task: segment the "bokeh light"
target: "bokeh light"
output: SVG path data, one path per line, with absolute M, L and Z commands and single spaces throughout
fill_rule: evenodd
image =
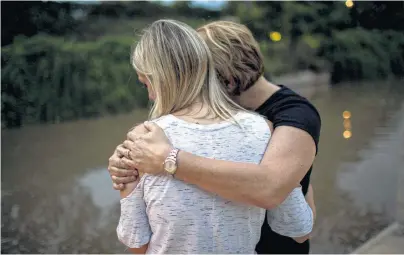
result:
M 355 5 L 354 4 L 352 0 L 347 0 L 345 3 L 346 7 L 351 8 Z
M 270 32 L 269 35 L 270 39 L 273 41 L 277 42 L 281 40 L 282 38 L 281 34 L 279 32 L 273 31 L 274 32 Z
M 343 133 L 343 137 L 346 139 L 347 139 L 351 138 L 352 134 L 353 133 L 349 130 L 345 130 Z
M 351 112 L 349 111 L 344 111 L 342 115 L 344 119 L 347 119 L 351 118 Z
M 348 119 L 344 119 L 343 125 L 345 130 L 350 130 L 351 128 L 351 121 Z

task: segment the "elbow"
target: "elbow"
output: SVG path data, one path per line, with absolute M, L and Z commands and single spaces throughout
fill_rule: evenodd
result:
M 143 251 L 144 246 L 148 244 L 150 240 L 151 236 L 150 230 L 148 230 L 144 228 L 138 227 L 131 225 L 129 225 L 129 222 L 120 222 L 116 230 L 117 236 L 119 241 L 126 246 L 131 249 L 134 249 L 131 251 L 140 251 L 141 254 Z
M 128 226 L 131 226 L 127 222 L 120 220 L 120 221 L 116 229 L 117 238 L 121 243 L 130 248 L 140 248 L 133 245 L 136 240 L 137 235 L 138 236 L 136 232 L 136 228 L 130 227 L 128 229 Z
M 288 196 L 288 194 L 283 194 L 282 190 L 278 188 L 274 188 L 270 189 L 265 189 L 260 192 L 256 193 L 259 194 L 259 198 L 257 198 L 257 201 L 256 206 L 269 210 L 273 209 L 279 206 L 285 201 Z
M 119 224 L 116 230 L 117 236 L 119 241 L 123 244 L 127 246 L 129 246 L 130 242 L 129 243 L 130 237 L 130 236 L 128 232 L 124 230 L 122 224 Z
M 308 234 L 302 237 L 293 238 L 296 242 L 300 244 L 305 242 L 306 241 L 310 238 L 310 234 Z
M 263 172 L 266 174 L 263 176 L 261 176 L 259 185 L 254 185 L 254 192 L 249 194 L 255 197 L 255 206 L 269 210 L 276 208 L 282 204 L 286 200 L 289 195 L 290 191 L 286 190 L 282 183 L 273 181 L 273 178 L 270 174 L 269 176 L 265 166 Z
M 310 225 L 308 228 L 306 225 L 306 229 L 303 230 L 303 231 L 300 235 L 292 237 L 297 243 L 303 243 L 309 239 L 310 239 L 312 231 L 313 231 L 313 225 Z
M 310 239 L 312 231 L 313 231 L 313 223 L 307 227 L 306 228 L 302 234 L 302 235 L 298 237 L 294 237 L 293 239 L 298 243 L 303 243 L 309 239 Z
M 270 194 L 264 192 L 260 197 L 256 199 L 256 201 L 255 206 L 268 210 L 274 209 L 275 208 L 282 204 L 282 203 L 286 198 L 287 196 L 278 195 Z
M 313 217 L 311 221 L 306 223 L 305 226 L 302 226 L 302 231 L 301 235 L 297 236 L 298 237 L 293 237 L 294 240 L 299 243 L 303 243 L 307 240 L 310 239 L 312 231 L 313 231 L 314 224 Z

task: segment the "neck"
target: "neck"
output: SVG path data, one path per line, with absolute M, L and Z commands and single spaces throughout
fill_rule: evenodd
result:
M 182 109 L 174 112 L 172 114 L 176 116 L 186 116 L 190 117 L 199 118 L 202 116 L 206 116 L 209 112 L 209 107 L 205 104 L 203 103 L 199 100 L 197 100 L 197 101 Z
M 246 91 L 242 92 L 241 95 L 236 98 L 236 100 L 239 104 L 245 108 L 252 110 L 256 109 L 260 106 L 270 97 L 277 91 L 281 88 L 280 87 L 268 81 L 265 77 L 261 76 L 255 84 Z

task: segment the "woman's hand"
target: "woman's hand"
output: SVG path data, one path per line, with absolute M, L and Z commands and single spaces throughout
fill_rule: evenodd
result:
M 172 148 L 171 144 L 164 131 L 157 124 L 149 122 L 145 122 L 143 126 L 148 132 L 145 134 L 139 136 L 136 130 L 130 131 L 127 135 L 127 140 L 122 144 L 125 148 L 130 150 L 129 156 L 133 161 L 132 163 L 135 168 L 142 172 L 152 174 L 159 174 L 164 172 L 163 164 L 165 160 Z
M 113 182 L 113 188 L 117 190 L 124 190 L 125 186 L 124 184 L 133 182 L 137 180 L 138 175 L 138 171 L 134 166 L 133 161 L 126 158 L 130 152 L 128 149 L 124 148 L 122 144 L 118 145 L 113 154 L 109 159 L 109 163 L 108 170 L 110 174 L 111 178 Z

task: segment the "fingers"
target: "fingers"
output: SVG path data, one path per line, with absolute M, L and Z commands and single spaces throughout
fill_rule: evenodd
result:
M 109 158 L 109 162 L 111 165 L 111 162 L 117 161 L 120 157 L 119 153 L 119 149 L 123 146 L 121 145 L 123 144 L 119 145 L 115 148 L 113 155 Z
M 144 122 L 144 126 L 149 132 L 153 132 L 159 130 L 157 129 L 161 129 L 156 123 L 148 121 L 146 121 Z
M 135 162 L 132 160 L 125 157 L 119 158 L 115 153 L 114 155 L 110 157 L 109 161 L 108 168 L 109 171 L 117 169 L 125 170 L 129 170 L 133 171 L 138 169 L 135 168 L 137 168 Z M 130 156 L 132 156 L 132 153 L 130 153 Z
M 134 132 L 128 132 L 127 135 L 127 140 L 134 141 L 136 141 L 139 137 L 139 135 L 138 135 Z
M 123 143 L 124 148 L 131 150 L 133 147 L 134 149 L 134 142 L 130 140 L 125 140 Z
M 122 190 L 126 187 L 125 186 L 124 184 L 119 184 L 113 183 L 113 188 L 116 190 Z
M 139 137 L 147 133 L 148 133 L 148 131 L 145 127 L 144 124 L 140 124 L 136 126 L 127 133 L 127 139 L 130 140 L 134 141 Z
M 136 181 L 137 180 L 137 176 L 133 176 L 123 177 L 112 176 L 113 183 L 118 184 L 125 184 Z
M 122 145 L 121 145 L 117 147 L 116 150 L 117 155 L 121 158 L 124 157 L 128 157 L 129 155 L 129 150 L 127 149 Z
M 112 167 L 121 168 L 125 168 L 121 163 L 121 158 L 116 155 L 118 154 L 115 154 L 109 158 L 109 162 L 108 169 L 110 169 Z
M 138 168 L 137 161 L 138 160 L 133 160 L 125 158 L 122 158 L 121 160 L 121 164 L 125 167 L 124 168 L 131 170 L 136 170 L 137 172 L 137 166 Z
M 133 170 L 123 169 L 115 167 L 109 167 L 108 170 L 111 176 L 123 177 L 134 176 L 138 176 L 138 172 L 137 170 Z

